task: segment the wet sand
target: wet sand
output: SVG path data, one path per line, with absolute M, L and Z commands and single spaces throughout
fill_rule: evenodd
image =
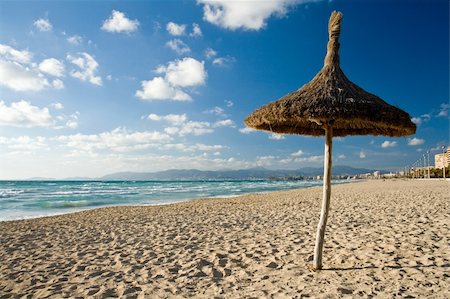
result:
M 79 213 L 21 221 L 0 222 L 0 297 L 60 298 L 65 297 L 103 298 L 115 297 L 136 298 L 303 298 L 338 298 L 342 297 L 371 298 L 450 298 L 450 183 L 436 180 L 422 181 L 392 180 L 388 181 L 376 180 L 332 187 L 331 209 L 326 233 L 324 251 L 324 270 L 316 272 L 309 271 L 312 260 L 316 227 L 319 217 L 322 189 L 315 188 L 247 195 L 235 198 L 198 200 L 165 206 L 103 208 Z

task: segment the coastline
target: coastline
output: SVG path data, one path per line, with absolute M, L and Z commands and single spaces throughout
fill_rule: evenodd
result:
M 66 181 L 8 181 L 11 185 L 0 186 L 0 199 L 7 199 L 4 202 L 0 201 L 0 222 L 7 221 L 21 220 L 55 216 L 85 211 L 98 208 L 120 206 L 151 206 L 164 205 L 195 200 L 201 198 L 231 198 L 256 193 L 265 193 L 275 191 L 309 188 L 322 184 L 318 181 L 290 180 L 275 181 L 271 180 L 244 180 L 232 181 L 228 180 L 200 181 L 189 181 Z M 351 183 L 355 181 L 334 180 L 332 185 Z M 230 183 L 235 184 L 232 191 L 228 189 Z M 161 186 L 167 185 L 165 190 L 161 190 Z M 11 194 L 19 196 L 8 197 Z M 187 186 L 179 186 L 183 183 Z
M 308 267 L 312 255 L 322 193 L 321 187 L 251 194 L 230 198 L 199 199 L 166 205 L 106 207 L 56 216 L 0 222 L 0 295 L 6 298 L 28 295 L 54 298 L 70 296 L 99 297 L 105 296 L 201 298 L 258 297 L 291 297 L 307 295 L 315 297 L 374 296 L 384 297 L 403 296 L 446 298 L 450 297 L 448 272 L 450 268 L 449 237 L 449 183 L 444 181 L 402 180 L 398 179 L 333 185 L 330 216 L 325 239 L 323 271 L 311 272 Z

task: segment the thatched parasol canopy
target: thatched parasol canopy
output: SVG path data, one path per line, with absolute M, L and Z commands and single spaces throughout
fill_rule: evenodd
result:
M 330 204 L 331 184 L 332 152 L 332 136 L 363 135 L 405 136 L 415 134 L 416 126 L 412 122 L 408 113 L 388 104 L 378 97 L 365 91 L 349 80 L 342 71 L 339 65 L 339 41 L 342 13 L 334 11 L 329 19 L 329 39 L 323 68 L 311 81 L 298 90 L 260 108 L 254 112 L 245 120 L 245 124 L 252 128 L 279 133 L 298 134 L 317 136 L 325 135 L 323 190 L 323 199 L 314 252 L 313 268 L 318 270 L 322 268 L 322 253 L 325 231 Z
M 333 121 L 333 136 L 364 135 L 404 136 L 414 134 L 416 129 L 415 124 L 411 122 L 409 114 L 396 107 L 390 105 L 375 95 L 367 92 L 350 81 L 344 74 L 339 65 L 339 37 L 342 14 L 334 11 L 330 17 L 328 50 L 324 65 L 320 71 L 311 81 L 295 91 L 281 98 L 258 109 L 245 119 L 245 124 L 249 127 L 278 133 L 297 134 L 317 136 L 324 135 L 323 123 Z

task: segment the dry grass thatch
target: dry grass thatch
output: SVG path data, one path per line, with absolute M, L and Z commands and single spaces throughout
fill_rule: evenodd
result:
M 362 135 L 404 136 L 414 134 L 416 130 L 415 124 L 411 122 L 409 114 L 400 109 L 390 105 L 375 95 L 366 92 L 348 79 L 339 66 L 339 43 L 340 25 L 342 14 L 338 12 L 333 12 L 329 24 L 329 39 L 324 66 L 313 79 L 298 90 L 260 108 L 247 117 L 245 124 L 252 128 L 279 133 L 298 134 L 317 136 L 324 135 L 323 125 L 327 124 L 333 126 L 333 136 Z

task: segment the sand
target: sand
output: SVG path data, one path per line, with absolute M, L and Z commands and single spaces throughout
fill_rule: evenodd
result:
M 236 198 L 199 200 L 164 206 L 103 208 L 79 213 L 21 221 L 0 222 L 0 297 L 62 298 L 67 297 L 102 298 L 116 297 L 133 298 L 342 298 L 450 298 L 450 183 L 438 180 L 392 181 L 377 180 L 343 185 L 333 186 L 330 216 L 326 233 L 324 251 L 324 271 L 312 272 L 308 267 L 311 263 L 321 198 L 321 188 L 315 188 L 249 195 Z

